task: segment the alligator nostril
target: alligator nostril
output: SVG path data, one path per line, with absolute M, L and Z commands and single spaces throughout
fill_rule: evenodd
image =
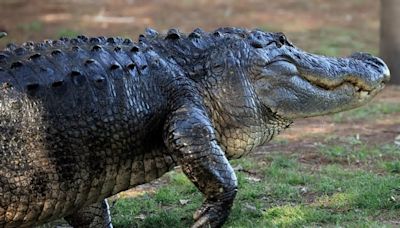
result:
M 279 43 L 280 41 L 281 45 L 284 45 L 286 41 L 286 37 L 283 35 L 282 34 L 279 38 Z
M 374 61 L 374 63 L 382 67 L 386 67 L 382 60 L 376 58 L 372 61 Z
M 374 68 L 381 74 L 380 77 L 382 77 L 382 83 L 388 82 L 390 79 L 390 71 L 389 69 L 383 60 L 377 57 L 375 57 L 368 53 L 358 52 L 354 53 L 349 57 L 355 59 L 360 60 L 368 64 Z

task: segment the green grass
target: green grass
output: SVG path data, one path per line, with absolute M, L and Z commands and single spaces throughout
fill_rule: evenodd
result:
M 388 170 L 392 170 L 394 172 L 398 172 L 399 165 L 397 161 L 400 157 L 400 150 L 399 146 L 392 144 L 388 144 L 372 146 L 367 145 L 355 136 L 353 137 L 332 137 L 319 144 L 318 151 L 321 157 L 330 162 L 334 162 L 342 164 L 352 165 L 363 164 L 368 164 L 372 167 L 378 168 L 383 167 Z
M 339 28 L 331 28 L 327 29 L 320 29 L 319 34 L 322 38 L 320 41 L 320 45 L 312 51 L 318 54 L 322 54 L 332 56 L 342 55 L 346 50 L 351 49 L 362 50 L 367 48 L 366 45 L 359 41 L 359 38 L 357 41 L 357 35 L 354 31 L 346 30 Z M 332 39 L 332 35 L 334 35 L 333 37 Z
M 399 174 L 400 174 L 400 161 L 386 161 L 381 163 L 385 170 L 388 172 Z
M 17 25 L 17 27 L 25 32 L 31 33 L 34 32 L 42 32 L 43 30 L 43 23 L 40 21 L 35 20 L 33 21 L 28 23 Z
M 400 107 L 397 103 L 381 102 L 374 102 L 360 108 L 354 109 L 349 111 L 337 113 L 333 115 L 331 117 L 334 122 L 338 123 L 351 121 L 358 120 L 363 120 L 375 118 L 382 117 L 387 114 L 400 113 Z
M 168 186 L 162 187 L 154 194 L 148 194 L 135 198 L 121 199 L 115 202 L 112 212 L 113 216 L 113 223 L 114 227 L 185 227 L 191 223 L 192 214 L 196 209 L 196 205 L 200 204 L 202 200 L 201 194 L 197 190 L 187 178 L 181 173 L 173 172 L 169 174 L 170 183 Z M 187 200 L 188 204 L 184 206 L 181 205 L 180 200 Z
M 70 38 L 75 37 L 81 34 L 81 32 L 71 29 L 66 28 L 62 28 L 57 31 L 56 37 L 68 37 Z
M 374 40 L 374 37 L 362 36 L 357 32 L 348 28 L 342 27 L 326 27 L 324 28 L 319 28 L 315 30 L 307 30 L 303 32 L 298 32 L 294 34 L 289 35 L 295 39 L 299 39 L 294 43 L 301 43 L 304 49 L 313 53 L 331 56 L 342 56 L 349 55 L 353 52 L 358 51 L 368 52 L 372 54 L 377 55 L 378 51 L 376 47 L 376 40 Z
M 233 167 L 241 167 L 237 173 L 239 184 L 239 191 L 225 227 L 316 227 L 320 226 L 333 227 L 393 227 L 389 221 L 399 221 L 400 215 L 400 149 L 393 145 L 381 145 L 369 147 L 351 138 L 340 138 L 342 146 L 323 144 L 319 150 L 321 158 L 330 158 L 336 161 L 323 164 L 312 165 L 299 162 L 297 154 L 284 154 L 277 152 L 272 152 L 264 157 L 240 159 L 232 162 Z M 175 173 L 169 174 L 170 184 L 160 188 L 156 193 L 133 198 L 120 199 L 116 201 L 112 211 L 115 227 L 188 227 L 193 222 L 192 213 L 201 205 L 202 197 L 183 174 Z M 376 172 L 369 166 L 356 166 L 351 162 L 342 164 L 341 159 L 346 160 L 354 161 L 360 159 L 373 167 L 377 168 Z M 182 205 L 179 200 L 188 200 L 187 204 Z M 329 143 L 335 139 L 330 139 L 323 143 Z

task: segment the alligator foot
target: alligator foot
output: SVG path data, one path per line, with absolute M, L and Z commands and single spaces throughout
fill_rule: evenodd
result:
M 217 201 L 206 200 L 203 204 L 201 208 L 196 211 L 193 217 L 196 222 L 193 224 L 192 228 L 209 227 L 221 227 L 224 222 L 225 222 L 229 215 L 230 209 L 237 191 L 235 189 L 234 191 L 227 193 L 223 196 L 218 197 Z
M 98 203 L 93 204 L 83 208 L 71 215 L 64 218 L 69 224 L 75 228 L 113 228 L 110 215 L 109 208 L 106 198 L 104 200 Z

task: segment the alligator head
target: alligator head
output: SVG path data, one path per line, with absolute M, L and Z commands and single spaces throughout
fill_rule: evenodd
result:
M 290 43 L 282 33 L 267 33 L 257 30 L 252 32 L 247 36 L 248 42 L 252 47 L 249 56 L 250 60 L 248 66 L 250 76 L 253 80 L 256 92 L 262 103 L 280 116 L 290 119 L 328 114 L 351 109 L 362 105 L 373 98 L 383 88 L 385 83 L 390 79 L 390 73 L 388 68 L 382 60 L 365 53 L 356 53 L 348 57 L 342 58 L 327 57 L 311 54 L 301 50 Z

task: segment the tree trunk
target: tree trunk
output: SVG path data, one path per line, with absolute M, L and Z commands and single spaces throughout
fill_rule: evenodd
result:
M 390 83 L 400 85 L 400 0 L 381 0 L 381 10 L 380 14 L 381 19 L 380 40 L 380 54 L 383 59 L 387 64 L 391 72 L 392 78 Z

